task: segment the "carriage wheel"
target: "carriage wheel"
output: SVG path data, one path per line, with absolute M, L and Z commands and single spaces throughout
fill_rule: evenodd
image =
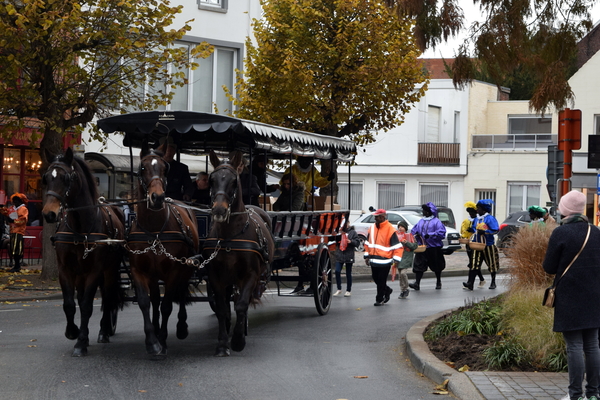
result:
M 318 250 L 317 255 L 315 268 L 315 274 L 313 277 L 314 299 L 317 311 L 321 315 L 325 315 L 329 310 L 332 299 L 332 273 L 331 260 L 329 255 L 329 251 L 324 245 Z
M 117 326 L 117 323 L 118 309 L 115 309 L 110 312 L 110 331 L 109 336 L 111 336 L 115 335 Z

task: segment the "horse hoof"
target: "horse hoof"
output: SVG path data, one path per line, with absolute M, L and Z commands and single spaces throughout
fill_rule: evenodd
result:
M 158 343 L 155 344 L 146 346 L 146 350 L 149 355 L 159 355 L 162 351 L 163 350 L 161 345 Z
M 82 357 L 87 356 L 87 348 L 74 348 L 72 355 L 72 357 Z
M 231 348 L 233 351 L 240 352 L 245 348 L 246 343 L 244 335 L 235 335 L 232 337 L 231 344 Z
M 226 357 L 230 356 L 230 350 L 227 348 L 217 348 L 215 355 L 215 357 Z
M 178 323 L 177 328 L 176 337 L 181 340 L 187 338 L 188 334 L 188 327 L 186 323 L 179 325 Z
M 65 332 L 65 337 L 70 340 L 74 340 L 78 338 L 79 336 L 79 330 L 75 325 L 74 329 L 73 327 L 69 328 L 68 326 Z
M 109 336 L 104 334 L 105 333 L 100 332 L 98 336 L 97 343 L 110 343 L 110 341 Z

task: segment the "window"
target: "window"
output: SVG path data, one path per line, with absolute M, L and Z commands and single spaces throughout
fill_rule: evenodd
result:
M 454 126 L 453 139 L 453 143 L 460 143 L 460 112 L 455 110 L 454 115 Z
M 390 184 L 378 183 L 378 205 L 374 208 L 379 208 L 388 209 L 399 206 L 405 205 L 405 184 Z
M 197 60 L 199 67 L 195 70 L 184 70 L 184 79 L 188 79 L 188 84 L 181 87 L 170 88 L 174 95 L 170 105 L 157 108 L 163 110 L 190 110 L 211 113 L 216 109 L 222 114 L 233 111 L 233 102 L 228 99 L 223 89 L 225 85 L 230 91 L 234 91 L 235 71 L 238 61 L 238 49 L 234 48 L 216 47 L 214 51 L 209 57 Z M 148 92 L 157 92 L 166 90 L 165 85 L 157 82 L 152 88 L 148 88 Z M 188 54 L 195 43 L 176 43 L 175 47 L 187 49 Z
M 540 199 L 540 192 L 541 184 L 538 182 L 527 183 L 529 182 L 508 182 L 508 189 L 509 203 L 508 212 L 509 214 L 517 211 L 525 210 L 532 205 L 539 205 Z
M 421 196 L 421 204 L 424 204 L 428 202 L 432 202 L 437 206 L 448 206 L 448 186 L 444 184 L 421 184 L 420 188 Z
M 362 183 L 352 183 L 350 187 L 350 204 L 348 204 L 348 183 L 342 183 L 338 182 L 338 193 L 337 197 L 338 203 L 342 209 L 362 210 L 363 198 L 363 187 Z
M 29 200 L 27 207 L 30 214 L 28 225 L 38 226 L 41 222 L 42 190 L 41 185 L 41 178 L 39 172 L 41 166 L 41 162 L 38 150 L 13 148 L 3 148 L 2 188 L 8 201 L 15 192 L 20 192 L 25 194 Z
M 425 142 L 431 142 L 435 143 L 439 142 L 440 136 L 440 126 L 441 108 L 434 106 L 428 106 L 427 123 L 427 130 L 426 135 Z
M 227 10 L 227 6 L 228 0 L 198 0 L 198 8 L 204 10 L 217 11 L 222 12 L 226 12 Z
M 596 135 L 600 135 L 600 115 L 596 114 L 598 115 L 594 115 L 594 132 Z
M 492 211 L 491 213 L 492 215 L 496 215 L 496 191 L 492 189 L 478 189 L 480 190 L 476 190 L 475 203 L 480 200 L 485 199 L 491 199 L 494 203 L 492 207 Z
M 551 133 L 552 129 L 552 119 L 539 116 L 525 115 L 508 115 L 508 131 L 506 135 L 473 135 L 472 144 L 473 149 L 512 150 L 547 150 L 548 145 L 557 144 L 557 135 Z

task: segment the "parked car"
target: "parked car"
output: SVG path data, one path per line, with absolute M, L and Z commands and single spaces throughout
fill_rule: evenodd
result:
M 497 246 L 500 248 L 504 248 L 509 247 L 513 237 L 520 228 L 529 224 L 531 221 L 528 210 L 511 213 L 499 226 L 499 231 L 497 235 Z
M 450 208 L 443 206 L 436 206 L 438 211 L 438 217 L 443 224 L 447 227 L 451 228 L 456 229 L 456 224 L 453 212 Z M 412 211 L 417 213 L 422 216 L 422 207 L 419 205 L 406 205 L 404 206 L 398 206 L 389 210 L 394 211 Z
M 359 251 L 364 251 L 364 242 L 368 236 L 368 232 L 371 226 L 375 221 L 375 216 L 371 213 L 362 215 L 354 221 L 353 225 L 358 235 L 360 242 L 360 246 L 356 249 Z M 390 222 L 396 227 L 399 221 L 405 221 L 407 224 L 410 232 L 413 226 L 422 218 L 421 214 L 411 211 L 394 211 L 390 210 L 387 213 L 389 223 Z M 460 233 L 455 229 L 450 227 L 446 227 L 446 237 L 443 241 L 443 253 L 448 255 L 462 248 L 458 240 L 460 237 Z

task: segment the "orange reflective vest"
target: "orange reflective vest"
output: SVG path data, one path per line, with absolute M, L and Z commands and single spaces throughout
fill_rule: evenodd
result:
M 369 263 L 373 266 L 382 265 L 387 265 L 393 261 L 400 262 L 403 254 L 403 247 L 396 234 L 396 230 L 388 220 L 381 223 L 379 228 L 374 224 L 370 227 L 368 237 L 364 244 L 365 250 L 364 257 L 369 259 Z

